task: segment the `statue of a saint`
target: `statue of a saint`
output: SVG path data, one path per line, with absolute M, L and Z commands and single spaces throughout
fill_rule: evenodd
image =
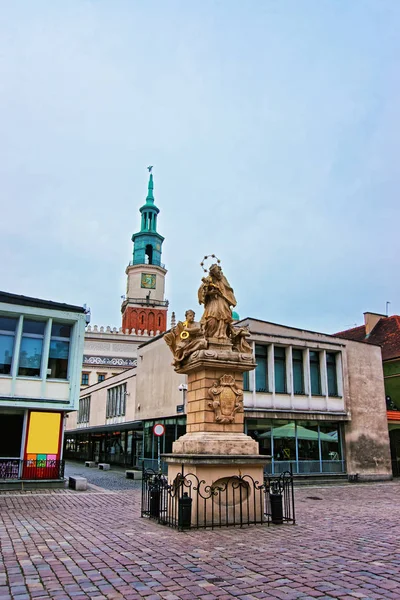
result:
M 207 348 L 208 343 L 204 336 L 204 332 L 202 324 L 195 321 L 195 311 L 188 309 L 185 314 L 186 322 L 179 321 L 177 325 L 171 329 L 171 331 L 164 336 L 165 341 L 170 348 L 174 356 L 173 366 L 179 368 L 184 359 L 194 352 L 194 351 Z
M 225 340 L 229 338 L 231 322 L 233 322 L 231 308 L 237 305 L 233 290 L 223 273 L 221 267 L 217 264 L 212 264 L 209 270 L 209 275 L 203 278 L 198 293 L 199 304 L 204 304 L 204 312 L 201 321 L 204 327 L 206 339 L 215 338 Z

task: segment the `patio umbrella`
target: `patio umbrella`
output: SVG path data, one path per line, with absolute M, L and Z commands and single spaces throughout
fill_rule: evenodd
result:
M 295 438 L 295 423 L 290 423 L 279 427 L 273 427 L 273 435 L 274 439 L 291 438 Z M 297 427 L 297 438 L 304 440 L 318 440 L 318 431 L 311 430 L 299 425 Z M 330 435 L 320 432 L 320 437 L 321 441 L 333 442 L 337 441 L 330 436 Z M 265 439 L 271 437 L 271 431 L 259 434 L 258 439 Z

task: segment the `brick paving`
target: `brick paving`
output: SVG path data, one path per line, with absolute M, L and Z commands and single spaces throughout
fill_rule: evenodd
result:
M 83 493 L 64 489 L 56 492 L 9 492 L 0 494 L 0 600 L 54 599 L 58 600 L 109 599 L 188 600 L 198 598 L 206 600 L 235 598 L 245 600 L 264 598 L 288 600 L 297 599 L 400 599 L 400 481 L 381 484 L 363 484 L 296 489 L 297 525 L 178 532 L 139 517 L 140 491 L 137 486 L 127 490 L 101 490 L 100 486 Z

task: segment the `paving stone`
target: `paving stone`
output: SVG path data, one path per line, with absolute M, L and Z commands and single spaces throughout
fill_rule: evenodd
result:
M 0 497 L 0 600 L 82 600 L 90 598 L 97 600 L 156 600 L 229 599 L 249 600 L 268 598 L 272 600 L 356 600 L 400 600 L 400 507 L 398 502 L 400 482 L 301 488 L 295 490 L 297 526 L 253 527 L 240 529 L 200 530 L 181 533 L 140 517 L 140 484 L 126 479 L 124 470 L 99 471 L 69 464 L 65 475 L 84 472 L 89 484 L 87 492 L 64 490 L 21 492 L 1 492 Z M 315 495 L 323 499 L 314 503 L 309 497 Z

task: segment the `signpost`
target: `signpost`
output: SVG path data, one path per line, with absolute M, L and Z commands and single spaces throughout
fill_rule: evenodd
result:
M 161 465 L 160 446 L 160 442 L 161 438 L 165 433 L 165 426 L 162 424 L 155 424 L 153 427 L 153 433 L 157 438 L 158 458 L 158 472 L 161 473 Z

